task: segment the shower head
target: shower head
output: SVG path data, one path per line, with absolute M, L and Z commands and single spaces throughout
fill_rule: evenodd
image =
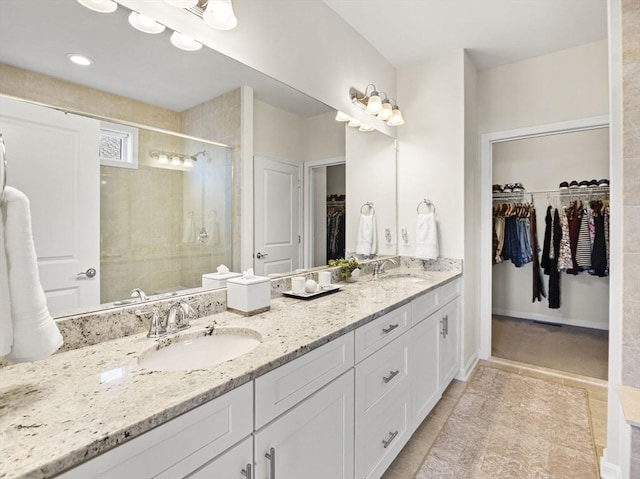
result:
M 193 161 L 197 161 L 199 156 L 202 155 L 206 158 L 208 157 L 208 154 L 206 150 L 202 150 L 190 156 L 190 157 Z

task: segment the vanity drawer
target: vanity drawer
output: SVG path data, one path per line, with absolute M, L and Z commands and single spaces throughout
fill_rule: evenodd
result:
M 355 361 L 358 363 L 373 353 L 403 334 L 410 326 L 410 318 L 411 312 L 410 305 L 404 305 L 359 328 L 355 332 Z
M 368 412 L 364 414 L 356 414 L 356 479 L 378 479 L 388 467 L 406 443 L 411 435 L 410 424 L 410 384 L 406 381 L 403 386 L 394 390 L 391 394 L 386 396 Z
M 410 348 L 411 338 L 410 334 L 404 334 L 381 349 L 375 354 L 367 358 L 356 366 L 356 410 L 360 412 L 365 413 L 376 404 L 381 398 L 408 381 Z
M 436 290 L 438 294 L 438 306 L 441 307 L 448 303 L 456 297 L 460 295 L 461 291 L 461 281 L 459 278 L 441 287 Z
M 255 430 L 259 429 L 346 371 L 354 365 L 354 333 L 350 332 L 260 377 L 255 380 Z
M 61 479 L 111 478 L 138 477 L 150 477 L 167 478 L 184 477 L 252 433 L 253 427 L 252 405 L 253 401 L 253 383 L 247 383 L 232 391 L 202 405 L 69 471 L 57 477 Z
M 438 309 L 439 305 L 438 300 L 438 290 L 433 290 L 415 299 L 411 302 L 412 314 L 412 325 L 416 325 L 425 319 Z

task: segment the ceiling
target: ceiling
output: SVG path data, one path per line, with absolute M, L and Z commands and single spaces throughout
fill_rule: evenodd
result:
M 488 69 L 607 38 L 607 0 L 323 0 L 379 51 L 391 63 L 398 68 L 434 57 L 445 52 L 466 48 L 472 60 L 479 70 Z

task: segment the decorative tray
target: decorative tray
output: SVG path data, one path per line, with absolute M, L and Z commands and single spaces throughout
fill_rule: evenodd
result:
M 301 293 L 295 293 L 292 291 L 284 291 L 282 294 L 286 296 L 306 300 L 312 299 L 321 296 L 334 293 L 338 291 L 342 288 L 342 285 L 332 284 L 327 286 L 319 288 L 318 291 L 310 293 L 305 292 Z

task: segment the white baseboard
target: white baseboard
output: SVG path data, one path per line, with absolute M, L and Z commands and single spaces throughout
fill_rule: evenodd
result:
M 477 351 L 469 360 L 466 365 L 459 370 L 455 377 L 456 380 L 462 381 L 466 382 L 478 363 L 479 359 Z
M 607 462 L 607 450 L 605 447 L 603 451 L 603 456 L 600 457 L 600 479 L 623 479 L 621 468 L 617 465 Z
M 567 318 L 559 318 L 542 314 L 508 310 L 497 308 L 492 308 L 492 314 L 530 320 L 540 321 L 548 323 L 582 327 L 603 330 L 609 330 L 609 326 L 608 323 L 575 319 Z

